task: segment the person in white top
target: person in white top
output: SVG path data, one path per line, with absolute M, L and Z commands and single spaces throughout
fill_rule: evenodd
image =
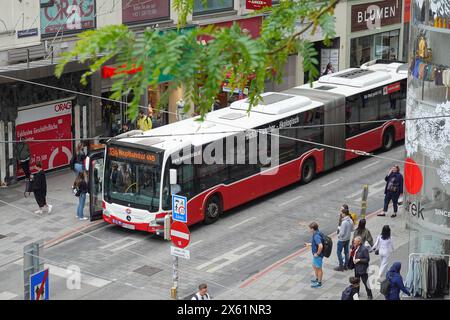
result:
M 199 291 L 193 296 L 191 300 L 211 300 L 211 298 L 209 294 L 207 292 L 207 285 L 205 284 L 200 284 L 199 287 Z
M 394 245 L 393 241 L 391 237 L 391 231 L 389 225 L 384 225 L 381 234 L 377 238 L 372 250 L 375 250 L 375 254 L 379 254 L 381 259 L 379 272 L 378 276 L 380 282 L 382 276 L 384 278 L 388 263 L 388 259 L 394 250 Z

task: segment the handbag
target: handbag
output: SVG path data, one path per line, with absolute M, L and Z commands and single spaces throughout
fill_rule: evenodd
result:
M 352 249 L 350 253 L 350 256 L 347 264 L 347 268 L 350 270 L 353 270 L 355 266 L 354 263 L 353 259 L 355 254 L 356 249 Z
M 28 193 L 28 197 L 33 191 L 32 187 L 32 182 L 34 182 L 30 179 L 26 179 L 24 195 L 25 199 L 27 197 L 26 193 Z

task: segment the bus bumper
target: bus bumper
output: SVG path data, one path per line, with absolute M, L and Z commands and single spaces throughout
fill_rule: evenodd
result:
M 163 229 L 163 226 L 151 226 L 147 223 L 131 223 L 118 218 L 111 215 L 110 216 L 103 214 L 103 220 L 108 223 L 111 224 L 117 225 L 124 228 L 132 230 L 136 230 L 141 231 L 157 234 L 158 230 Z

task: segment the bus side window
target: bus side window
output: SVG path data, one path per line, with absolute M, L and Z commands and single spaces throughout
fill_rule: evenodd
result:
M 346 123 L 352 123 L 359 122 L 359 116 L 361 105 L 361 101 L 359 95 L 355 96 L 347 97 L 346 101 L 346 105 L 345 109 L 346 115 Z M 346 138 L 351 137 L 358 134 L 360 130 L 360 125 L 358 124 L 347 124 L 346 127 Z
M 186 198 L 190 198 L 195 195 L 194 172 L 194 165 L 192 164 L 183 164 L 177 168 L 177 179 L 178 185 L 179 185 L 181 190 L 180 190 L 179 194 L 188 197 Z

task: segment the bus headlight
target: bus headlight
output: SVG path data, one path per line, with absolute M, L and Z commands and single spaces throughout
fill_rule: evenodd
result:
M 149 224 L 152 228 L 153 227 L 159 226 L 159 225 L 156 220 L 157 219 L 153 219 L 152 221 L 151 219 Z

